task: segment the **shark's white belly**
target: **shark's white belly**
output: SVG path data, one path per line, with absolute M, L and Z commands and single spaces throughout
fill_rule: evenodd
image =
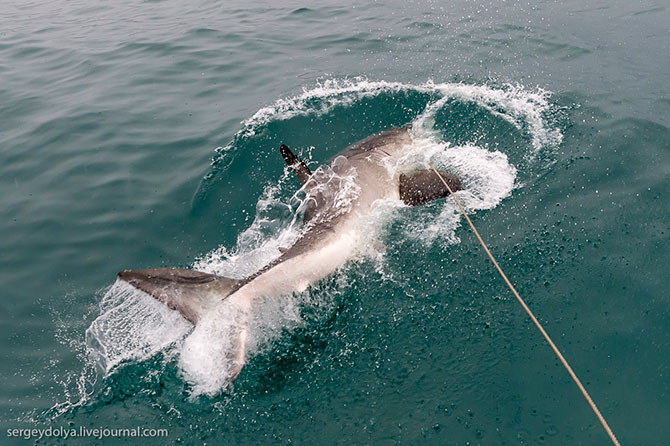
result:
M 339 221 L 335 226 L 332 233 L 328 234 L 310 249 L 303 253 L 280 263 L 251 281 L 228 298 L 228 300 L 238 301 L 249 308 L 256 297 L 266 297 L 305 291 L 307 287 L 331 274 L 360 252 L 364 232 L 371 213 L 375 207 L 375 202 L 380 199 L 398 199 L 397 187 L 376 187 L 370 186 L 364 188 L 346 218 Z M 372 174 L 377 175 L 389 175 L 380 165 Z M 359 181 L 373 183 L 364 175 L 359 175 Z
M 310 285 L 333 273 L 341 266 L 356 255 L 359 234 L 356 229 L 350 227 L 345 229 L 341 229 L 328 237 L 312 249 L 304 253 L 282 262 L 245 285 L 227 299 L 251 305 L 253 298 L 274 296 L 296 292 L 302 292 Z

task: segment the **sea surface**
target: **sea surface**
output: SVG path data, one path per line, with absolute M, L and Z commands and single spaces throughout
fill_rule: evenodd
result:
M 222 2 L 53 0 L 3 2 L 0 21 L 0 444 L 306 444 L 595 445 L 612 444 L 582 395 L 493 268 L 451 199 L 413 208 L 386 201 L 365 225 L 369 238 L 354 260 L 302 293 L 262 300 L 254 311 L 249 363 L 234 382 L 224 366 L 203 369 L 184 352 L 193 326 L 165 306 L 115 281 L 121 269 L 160 267 L 192 268 L 239 278 L 258 270 L 299 234 L 295 202 L 299 185 L 279 156 L 278 145 L 285 143 L 316 169 L 348 145 L 379 131 L 407 124 L 413 125 L 417 163 L 430 162 L 462 178 L 465 191 L 459 193 L 478 229 L 517 288 L 565 354 L 623 445 L 667 445 L 670 441 L 670 127 L 670 5 L 663 1 L 536 1 Z M 167 438 L 43 438 L 9 433 L 13 429 L 129 429 L 168 429 Z M 212 336 L 194 347 L 216 351 L 225 340 Z

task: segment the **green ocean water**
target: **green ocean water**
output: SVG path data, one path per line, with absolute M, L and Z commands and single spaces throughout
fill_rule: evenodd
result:
M 275 3 L 146 1 L 109 3 L 59 0 L 47 3 L 11 2 L 0 11 L 0 232 L 1 350 L 0 443 L 7 444 L 288 444 L 607 445 L 609 439 L 572 381 L 494 270 L 452 203 L 444 200 L 420 208 L 394 207 L 374 221 L 370 251 L 304 292 L 265 303 L 259 312 L 250 362 L 232 385 L 214 371 L 199 381 L 189 380 L 180 357 L 190 327 L 175 315 L 113 285 L 119 269 L 179 266 L 242 276 L 266 264 L 291 230 L 293 196 L 300 185 L 287 171 L 277 149 L 284 142 L 316 166 L 327 162 L 344 147 L 376 132 L 409 122 L 430 132 L 424 147 L 435 163 L 463 177 L 471 216 L 498 260 L 584 382 L 622 444 L 666 445 L 670 439 L 670 296 L 667 289 L 670 218 L 670 11 L 664 2 L 447 2 Z M 168 429 L 167 438 L 26 439 L 9 436 L 8 430 L 23 428 L 136 428 Z

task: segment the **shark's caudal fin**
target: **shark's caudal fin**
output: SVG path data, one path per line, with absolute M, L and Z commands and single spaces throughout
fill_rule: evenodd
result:
M 301 183 L 303 185 L 308 181 L 312 174 L 312 173 L 306 164 L 297 157 L 286 145 L 282 144 L 280 148 L 281 155 L 288 165 L 291 167 Z
M 203 314 L 215 304 L 221 301 L 240 287 L 241 281 L 211 274 L 185 269 L 159 268 L 155 269 L 133 270 L 125 270 L 118 273 L 119 278 L 140 290 L 146 292 L 165 304 L 181 313 L 184 317 L 195 325 Z
M 399 180 L 399 188 L 400 198 L 405 204 L 415 206 L 424 204 L 437 199 L 443 198 L 449 195 L 449 191 L 442 182 L 432 170 L 419 170 L 409 175 L 401 174 Z M 440 171 L 440 175 L 454 192 L 461 190 L 461 182 L 456 176 Z

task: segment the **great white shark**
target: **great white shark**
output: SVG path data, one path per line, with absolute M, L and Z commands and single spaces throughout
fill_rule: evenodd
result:
M 310 285 L 329 275 L 357 254 L 357 246 L 365 220 L 369 218 L 376 200 L 402 200 L 406 205 L 417 206 L 445 197 L 450 193 L 435 172 L 426 168 L 398 173 L 393 167 L 411 151 L 412 143 L 409 127 L 399 127 L 381 132 L 349 146 L 333 158 L 328 166 L 321 166 L 313 172 L 285 144 L 280 147 L 281 155 L 300 180 L 304 194 L 303 232 L 291 247 L 280 248 L 281 255 L 251 276 L 241 279 L 234 279 L 189 269 L 162 268 L 120 271 L 117 275 L 121 280 L 150 295 L 177 311 L 197 328 L 200 322 L 225 300 L 227 304 L 235 307 L 241 320 L 234 331 L 225 334 L 234 337 L 228 359 L 233 363 L 233 379 L 244 366 L 249 314 L 256 300 L 303 291 Z M 461 182 L 456 176 L 440 171 L 439 173 L 454 191 L 461 190 Z M 350 194 L 342 194 L 342 188 L 349 188 Z

